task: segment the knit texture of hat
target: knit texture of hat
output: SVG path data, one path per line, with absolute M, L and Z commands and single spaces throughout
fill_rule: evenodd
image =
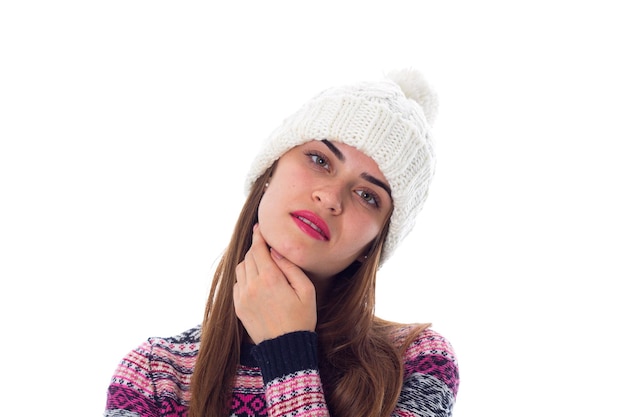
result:
M 430 128 L 436 116 L 438 103 L 436 95 L 418 71 L 405 69 L 389 73 L 385 79 L 379 82 L 365 82 L 353 85 L 333 88 L 326 90 L 312 99 L 293 115 L 289 117 L 269 136 L 254 160 L 247 176 L 245 189 L 248 193 L 255 181 L 281 156 L 290 149 L 310 141 L 324 139 L 349 144 L 374 160 L 390 185 L 394 209 L 390 221 L 388 236 L 384 244 L 380 264 L 389 258 L 400 242 L 413 228 L 416 216 L 424 204 L 434 172 L 435 158 Z

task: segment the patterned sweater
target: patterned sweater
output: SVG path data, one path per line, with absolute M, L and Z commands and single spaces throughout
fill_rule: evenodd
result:
M 318 417 L 329 417 L 317 364 L 317 334 L 309 332 L 294 332 L 256 345 L 243 345 L 233 390 L 231 417 L 269 416 Z M 186 417 L 190 398 L 190 381 L 199 348 L 200 330 L 198 326 L 178 336 L 169 338 L 151 338 L 126 356 L 119 365 L 109 385 L 105 417 Z M 433 330 L 427 329 L 409 346 L 404 358 L 404 384 L 393 417 L 416 417 L 451 416 L 459 382 L 456 358 L 451 346 L 447 340 Z M 400 328 L 394 337 L 397 344 L 402 343 L 408 329 Z

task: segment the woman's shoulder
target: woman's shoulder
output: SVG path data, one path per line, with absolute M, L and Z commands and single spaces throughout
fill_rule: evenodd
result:
M 189 382 L 195 363 L 198 354 L 200 343 L 200 326 L 196 326 L 184 332 L 174 336 L 166 337 L 152 337 L 147 340 L 150 349 L 150 353 L 148 358 L 151 364 L 151 369 L 160 371 L 160 376 L 165 376 L 169 379 L 175 379 L 185 384 Z
M 177 351 L 182 349 L 184 351 L 197 351 L 199 346 L 201 326 L 198 325 L 194 327 L 174 336 L 164 337 L 152 337 L 148 338 L 146 343 L 153 347 L 164 348 L 162 349 Z
M 437 331 L 431 328 L 429 324 L 410 324 L 406 325 L 397 325 L 393 327 L 390 333 L 394 344 L 403 350 L 404 368 L 405 378 L 416 378 L 433 381 L 438 380 L 437 384 L 441 384 L 449 389 L 453 397 L 456 397 L 459 383 L 459 371 L 457 357 L 453 347 L 449 340 Z
M 185 407 L 189 400 L 189 387 L 199 348 L 200 332 L 200 325 L 172 337 L 150 337 L 138 347 L 127 354 L 119 364 L 111 380 L 108 393 L 107 410 L 124 409 L 130 400 L 147 402 L 142 406 L 147 409 L 165 401 L 176 407 Z
M 439 354 L 450 359 L 456 363 L 456 356 L 452 344 L 447 338 L 437 331 L 432 328 L 430 324 L 408 324 L 406 325 L 398 325 L 391 333 L 396 343 L 407 346 L 406 356 L 414 356 L 428 354 Z
M 408 350 L 412 350 L 414 354 L 423 354 L 432 351 L 439 352 L 445 356 L 448 356 L 456 362 L 456 357 L 452 345 L 449 340 L 440 333 L 432 328 L 430 323 L 396 324 L 390 326 L 389 335 L 392 343 L 398 347 L 404 347 Z
M 192 368 L 199 349 L 200 335 L 200 327 L 199 325 L 175 336 L 167 337 L 151 337 L 147 339 L 136 348 L 129 352 L 120 363 L 120 367 L 125 367 L 138 370 L 139 369 L 143 370 L 142 374 L 147 374 L 156 368 L 168 367 L 180 370 L 184 368 Z

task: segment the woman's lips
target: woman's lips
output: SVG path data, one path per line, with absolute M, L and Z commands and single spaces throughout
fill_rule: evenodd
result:
M 318 240 L 322 240 L 326 241 L 330 239 L 330 232 L 326 223 L 318 216 L 314 213 L 309 211 L 296 211 L 291 213 L 292 217 L 301 230 L 310 236 Z

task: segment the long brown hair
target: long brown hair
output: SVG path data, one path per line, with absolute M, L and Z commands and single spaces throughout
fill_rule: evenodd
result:
M 317 328 L 320 372 L 330 413 L 336 417 L 358 416 L 369 417 L 390 416 L 399 397 L 403 378 L 402 354 L 408 344 L 425 326 L 417 326 L 401 347 L 396 346 L 389 335 L 398 325 L 374 317 L 375 279 L 383 244 L 388 230 L 389 217 L 382 230 L 371 246 L 367 261 L 362 264 L 357 261 L 334 279 L 334 285 L 323 305 L 319 306 Z M 201 334 L 200 349 L 192 377 L 189 417 L 205 417 L 228 416 L 232 399 L 232 388 L 239 361 L 244 330 L 234 311 L 232 288 L 236 279 L 235 268 L 244 258 L 251 244 L 253 225 L 258 221 L 257 212 L 265 187 L 273 170 L 273 166 L 256 181 L 242 209 L 229 244 L 216 269 L 205 311 Z

